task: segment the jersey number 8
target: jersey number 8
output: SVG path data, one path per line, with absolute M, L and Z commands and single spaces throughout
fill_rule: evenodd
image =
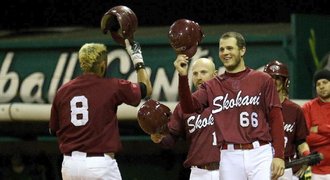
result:
M 76 126 L 81 126 L 85 125 L 88 121 L 88 99 L 84 96 L 76 96 L 72 98 L 70 102 L 71 110 L 71 122 Z

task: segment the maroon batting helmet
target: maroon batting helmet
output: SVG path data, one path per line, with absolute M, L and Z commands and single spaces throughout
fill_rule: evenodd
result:
M 107 11 L 103 16 L 101 20 L 101 29 L 104 34 L 105 34 L 110 31 L 112 37 L 115 41 L 121 45 L 125 46 L 125 44 L 124 40 L 127 39 L 132 42 L 134 38 L 134 34 L 136 30 L 138 25 L 138 21 L 136 16 L 134 12 L 129 8 L 125 6 L 119 5 L 121 6 L 116 6 Z
M 168 131 L 167 126 L 167 122 L 168 122 L 171 115 L 172 114 L 170 109 L 166 106 L 157 101 L 150 99 L 149 99 L 139 108 L 138 113 L 138 122 L 141 128 L 145 133 L 150 134 L 161 133 L 165 133 Z
M 289 75 L 288 69 L 286 65 L 286 64 L 283 63 L 277 60 L 274 60 L 272 61 L 265 66 L 264 71 L 265 72 L 271 75 L 272 75 L 287 77 L 288 79 Z
M 270 62 L 264 67 L 264 72 L 268 73 L 269 74 L 272 76 L 280 76 L 284 78 L 283 82 L 287 92 L 288 92 L 289 84 L 290 83 L 289 78 L 289 74 L 288 70 L 287 65 L 277 60 L 274 60 Z
M 187 19 L 180 19 L 176 21 L 175 21 L 170 27 L 168 35 L 170 42 L 171 45 L 177 54 L 184 54 L 188 56 L 190 58 L 196 53 L 197 49 L 197 47 L 202 40 L 204 36 L 204 34 L 201 28 L 198 23 L 195 22 Z

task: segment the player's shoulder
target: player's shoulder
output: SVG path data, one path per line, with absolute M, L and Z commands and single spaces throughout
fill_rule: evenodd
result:
M 172 113 L 174 116 L 178 117 L 182 117 L 184 113 L 183 112 L 181 106 L 181 105 L 179 102 L 175 107 Z
M 173 113 L 175 111 L 182 112 L 180 101 L 175 107 Z
M 269 74 L 262 71 L 255 70 L 250 68 L 248 68 L 249 71 L 249 75 L 260 78 L 268 79 L 272 79 L 272 78 Z
M 291 105 L 289 106 L 300 107 L 298 104 L 287 98 L 286 98 L 283 103 L 286 104 Z
M 100 88 L 110 88 L 114 90 L 133 86 L 136 87 L 138 83 L 134 83 L 128 80 L 114 77 L 106 77 L 102 78 L 99 78 L 98 80 L 99 82 L 97 83 Z
M 58 88 L 58 92 L 64 91 L 64 90 L 68 89 L 72 88 L 70 87 L 74 85 L 72 84 L 75 84 L 77 80 L 77 78 L 76 78 L 74 79 L 73 79 L 65 83 Z
M 283 106 L 290 107 L 296 109 L 301 109 L 301 106 L 298 104 L 287 98 L 286 98 L 283 103 Z
M 178 103 L 175 107 L 173 111 L 173 114 L 179 117 L 183 118 L 192 114 L 196 114 L 194 113 L 188 113 L 190 114 L 185 113 L 182 111 L 182 107 L 180 103 Z
M 199 88 L 203 89 L 207 87 L 214 86 L 215 86 L 221 82 L 221 81 L 225 79 L 223 77 L 222 75 L 218 75 L 204 82 Z
M 313 99 L 312 99 L 308 101 L 304 104 L 302 106 L 303 109 L 305 109 L 312 108 L 310 107 L 317 105 L 315 104 L 319 104 L 319 98 L 315 98 Z

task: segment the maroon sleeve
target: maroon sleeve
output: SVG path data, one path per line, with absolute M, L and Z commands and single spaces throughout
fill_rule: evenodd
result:
M 185 135 L 185 122 L 182 111 L 180 104 L 178 104 L 175 108 L 170 118 L 170 121 L 167 123 L 168 127 L 170 133 L 176 136 L 181 136 Z
M 306 124 L 306 120 L 303 113 L 302 109 L 298 106 L 297 113 L 297 125 L 296 138 L 295 136 L 296 143 L 302 142 L 301 143 L 306 141 L 306 137 L 309 135 L 309 131 Z
M 283 118 L 281 108 L 277 107 L 273 107 L 270 112 L 270 120 L 271 134 L 273 142 L 273 146 L 275 151 L 274 157 L 284 159 L 284 135 Z
M 190 113 L 199 112 L 199 114 L 202 110 L 199 106 L 198 100 L 191 95 L 193 94 L 191 94 L 188 82 L 188 77 L 186 76 L 180 76 L 179 74 L 179 97 L 181 106 L 183 113 L 190 114 Z
M 180 136 L 183 136 L 185 132 L 184 124 L 185 122 L 182 116 L 182 111 L 179 103 L 175 108 L 172 115 L 171 114 L 170 120 L 167 124 L 169 130 L 169 134 L 165 135 L 167 136 L 163 138 L 161 142 L 161 146 L 164 148 L 173 148 L 175 145 Z
M 180 103 L 182 107 L 182 111 L 185 113 L 193 113 L 192 98 L 191 93 L 189 87 L 188 81 L 188 77 L 186 76 L 180 76 L 179 74 L 179 93 Z
M 160 144 L 162 147 L 167 149 L 172 148 L 174 147 L 178 139 L 178 137 L 171 134 L 167 134 L 166 137 L 163 138 Z
M 122 99 L 121 100 L 126 104 L 134 106 L 138 106 L 141 100 L 141 94 L 140 85 L 137 83 L 133 83 L 129 81 L 121 79 L 119 79 L 118 81 L 118 85 L 119 91 L 118 89 L 119 96 L 117 97 Z

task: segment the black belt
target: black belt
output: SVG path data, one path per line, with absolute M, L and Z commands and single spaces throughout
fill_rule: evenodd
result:
M 114 153 L 86 153 L 86 157 L 105 157 L 103 156 L 107 155 L 114 159 L 115 155 Z M 63 154 L 66 156 L 72 156 L 72 152 L 70 152 L 68 153 Z
M 236 150 L 247 150 L 254 149 L 253 143 L 247 143 L 245 144 L 233 144 L 233 148 Z M 269 142 L 261 141 L 259 141 L 259 145 L 261 146 L 264 145 L 269 144 Z M 222 144 L 222 149 L 228 149 L 228 144 Z

